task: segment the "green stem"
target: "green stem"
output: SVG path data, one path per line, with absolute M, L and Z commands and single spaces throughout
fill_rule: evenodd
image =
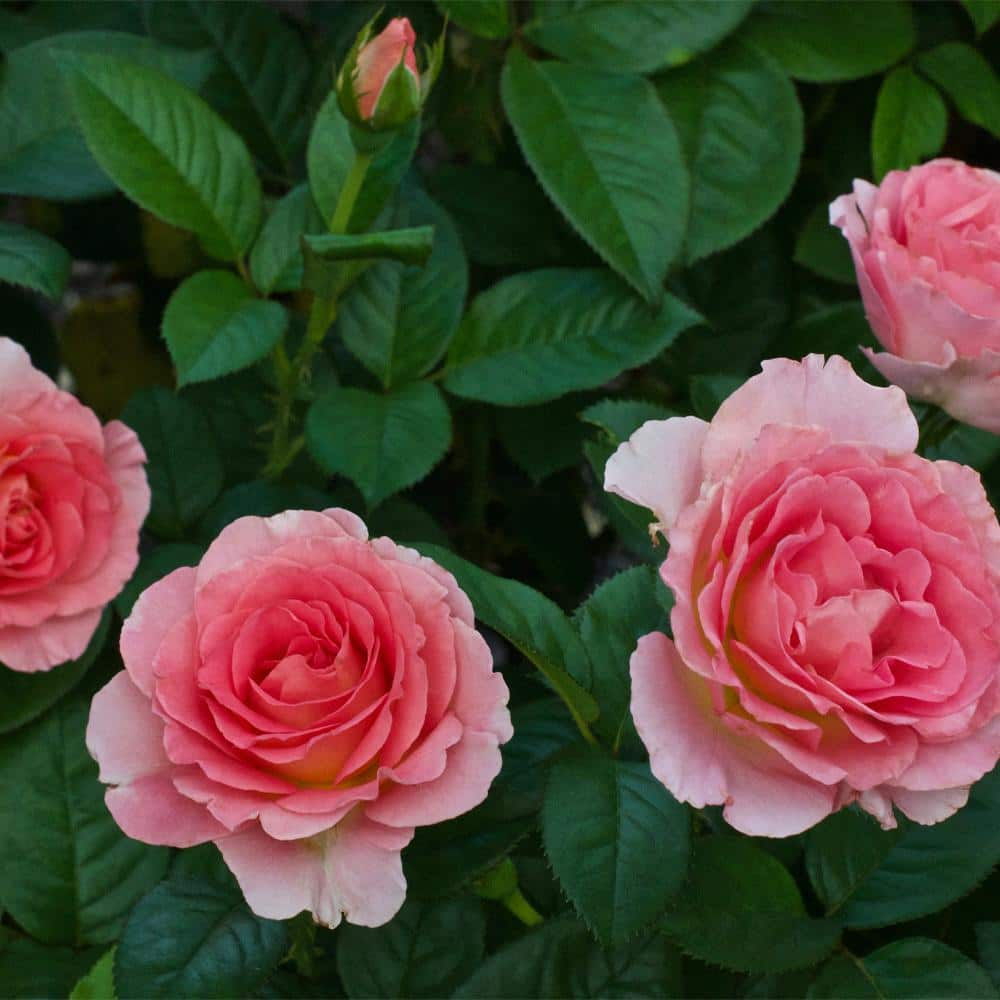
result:
M 502 900 L 503 905 L 518 919 L 528 927 L 534 926 L 543 922 L 544 918 L 532 906 L 523 895 L 518 887 Z
M 294 459 L 302 445 L 302 438 L 293 439 L 292 434 L 295 403 L 302 387 L 309 381 L 313 359 L 337 315 L 338 299 L 343 286 L 329 296 L 314 296 L 310 311 L 306 333 L 294 357 L 289 361 L 283 341 L 275 351 L 275 372 L 277 391 L 272 437 L 263 474 L 267 478 L 277 480 Z M 357 152 L 340 193 L 335 210 L 329 224 L 329 230 L 334 233 L 346 233 L 352 212 L 372 159 L 371 154 Z
M 370 153 L 356 152 L 353 162 L 338 198 L 334 213 L 329 223 L 329 229 L 331 233 L 346 233 L 357 197 L 363 185 L 372 157 Z

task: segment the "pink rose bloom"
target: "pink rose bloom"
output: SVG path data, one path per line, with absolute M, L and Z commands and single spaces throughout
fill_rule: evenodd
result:
M 914 453 L 919 430 L 899 388 L 878 389 L 862 381 L 843 358 L 812 356 L 802 362 L 774 359 L 725 401 L 710 424 L 690 416 L 646 423 L 609 459 L 605 488 L 652 510 L 671 546 L 660 573 L 677 598 L 671 617 L 673 640 L 658 632 L 642 637 L 631 659 L 632 712 L 656 777 L 679 799 L 695 806 L 722 804 L 729 824 L 750 835 L 785 836 L 805 830 L 854 800 L 888 828 L 895 825 L 893 805 L 920 824 L 942 821 L 966 802 L 970 785 L 992 769 L 1000 754 L 1000 593 L 1000 529 L 975 470 L 948 461 L 927 461 Z
M 865 352 L 883 375 L 913 397 L 933 402 L 966 423 L 1000 434 L 1000 174 L 940 158 L 907 171 L 890 171 L 879 187 L 856 179 L 853 194 L 840 196 L 830 207 L 830 222 L 840 228 L 849 242 L 869 322 L 887 353 Z
M 45 671 L 82 655 L 96 630 L 105 605 L 117 595 L 137 566 L 139 529 L 149 509 L 150 493 L 144 470 L 145 454 L 135 434 L 118 420 L 103 427 L 93 412 L 33 367 L 25 350 L 9 338 L 0 338 L 0 653 L 0 664 L 21 672 Z
M 362 118 L 371 119 L 388 78 L 402 60 L 406 69 L 410 71 L 418 88 L 420 83 L 414 48 L 416 36 L 408 18 L 396 18 L 391 20 L 382 32 L 361 48 L 357 58 L 357 74 L 355 80 L 355 87 L 359 96 L 358 108 Z
M 501 765 L 499 746 L 512 736 L 505 682 L 493 669 L 489 648 L 474 627 L 473 608 L 453 577 L 434 562 L 383 537 L 369 541 L 364 522 L 345 510 L 288 511 L 271 518 L 243 517 L 223 529 L 197 567 L 179 568 L 143 592 L 122 630 L 121 647 L 125 668 L 93 699 L 86 744 L 99 764 L 109 810 L 127 835 L 148 843 L 185 847 L 214 840 L 256 914 L 282 920 L 305 910 L 330 927 L 342 919 L 371 927 L 389 921 L 404 901 L 406 886 L 399 854 L 419 826 L 450 819 L 481 803 Z

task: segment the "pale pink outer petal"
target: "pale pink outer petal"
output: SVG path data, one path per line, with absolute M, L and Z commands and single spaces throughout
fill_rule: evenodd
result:
M 86 733 L 86 747 L 99 766 L 99 780 L 106 784 L 122 785 L 152 773 L 172 767 L 163 748 L 163 722 L 153 713 L 149 697 L 139 690 L 125 671 L 120 671 L 92 699 Z
M 138 688 L 126 672 L 122 670 L 93 698 L 86 734 L 86 747 L 99 766 L 100 780 L 113 785 L 105 793 L 105 803 L 118 825 L 129 837 L 146 843 L 179 847 L 189 847 L 227 834 L 231 831 L 212 817 L 205 807 L 179 792 L 173 782 L 174 775 L 184 772 L 167 759 L 163 746 L 164 723 L 152 712 L 150 698 Z
M 878 388 L 863 381 L 845 359 L 835 355 L 825 362 L 821 355 L 810 355 L 801 362 L 780 358 L 763 361 L 761 374 L 751 378 L 722 403 L 708 430 L 702 452 L 704 469 L 710 480 L 723 479 L 739 457 L 755 440 L 763 427 L 771 423 L 823 427 L 830 431 L 834 442 L 866 443 L 882 447 L 893 453 L 913 452 L 918 442 L 918 425 L 907 404 L 905 394 L 897 388 Z
M 830 205 L 830 223 L 841 229 L 849 244 L 860 290 L 869 324 L 882 344 L 891 350 L 894 346 L 894 324 L 888 303 L 884 301 L 867 272 L 864 261 L 864 255 L 870 248 L 869 232 L 878 194 L 878 188 L 864 180 L 854 180 L 854 193 L 841 196 Z
M 75 660 L 84 653 L 99 624 L 103 608 L 98 607 L 65 617 L 54 617 L 32 627 L 8 626 L 0 629 L 0 663 L 18 672 L 32 673 L 46 671 L 69 660 Z
M 173 783 L 170 771 L 165 770 L 141 777 L 128 784 L 107 789 L 105 802 L 117 824 L 127 836 L 145 843 L 183 848 L 193 846 L 228 835 L 231 831 L 212 817 L 206 808 L 180 793 Z
M 710 425 L 694 416 L 670 418 L 662 421 L 648 421 L 635 431 L 628 440 L 620 445 L 605 466 L 604 489 L 653 512 L 661 528 L 668 536 L 680 512 L 698 498 L 704 475 L 702 464 L 702 449 Z
M 502 762 L 496 735 L 468 730 L 460 742 L 448 750 L 446 767 L 440 777 L 422 784 L 393 785 L 383 791 L 375 801 L 365 806 L 365 813 L 369 818 L 394 827 L 410 827 L 434 824 L 461 815 L 484 801 L 494 778 L 499 774 Z
M 153 665 L 155 656 L 163 639 L 173 626 L 192 611 L 195 591 L 196 571 L 195 567 L 181 567 L 157 581 L 141 593 L 121 631 L 120 649 L 125 667 L 138 688 L 151 698 L 154 684 Z
M 135 432 L 121 421 L 114 420 L 104 426 L 105 451 L 104 458 L 112 479 L 121 491 L 124 506 L 136 531 L 142 526 L 150 508 L 151 494 L 145 469 L 146 454 Z
M 834 810 L 836 789 L 807 778 L 759 741 L 739 738 L 713 717 L 704 681 L 685 667 L 669 637 L 655 632 L 642 637 L 630 661 L 632 684 L 631 711 L 639 734 L 650 755 L 650 766 L 654 774 L 676 798 L 698 808 L 711 804 L 725 806 L 724 817 L 735 829 L 750 835 L 781 837 L 801 833 L 820 821 Z
M 389 921 L 404 903 L 406 888 L 400 853 L 412 837 L 413 830 L 397 830 L 381 826 L 353 813 L 328 832 L 303 841 L 275 841 L 256 827 L 218 840 L 218 848 L 240 885 L 249 906 L 259 916 L 272 919 L 288 919 L 303 911 L 310 911 L 316 921 L 328 927 L 336 927 L 343 917 L 360 926 L 378 926 Z
M 1000 353 L 988 350 L 974 358 L 956 358 L 948 364 L 910 361 L 889 353 L 876 353 L 866 348 L 862 348 L 869 359 L 884 377 L 912 397 L 934 403 L 958 420 L 1000 435 Z
M 364 542 L 368 537 L 367 529 L 363 521 L 351 512 L 338 508 L 332 508 L 324 511 L 289 510 L 268 518 L 248 516 L 237 519 L 225 527 L 211 544 L 199 563 L 197 581 L 199 590 L 210 579 L 247 558 L 267 555 L 280 546 L 296 539 L 312 537 L 351 537 Z
M 494 735 L 500 744 L 506 743 L 514 735 L 508 707 L 509 689 L 501 673 L 493 669 L 492 653 L 481 633 L 463 622 L 457 620 L 454 624 L 458 668 L 452 709 L 466 727 Z
M 980 728 L 949 741 L 937 742 L 922 742 L 912 765 L 893 781 L 893 786 L 908 791 L 931 791 L 962 786 L 967 788 L 992 770 L 1000 757 L 1000 716 L 996 716 Z
M 7 337 L 0 337 L 0 412 L 9 413 L 16 410 L 16 401 L 32 395 L 59 392 L 58 388 L 50 378 L 33 366 L 29 354 L 21 345 Z
M 420 568 L 430 575 L 434 580 L 445 588 L 448 593 L 447 601 L 452 614 L 469 626 L 474 625 L 474 610 L 468 597 L 458 584 L 453 574 L 428 557 L 422 555 L 416 550 L 396 543 L 386 537 L 380 537 L 371 540 L 371 547 L 381 558 L 405 563 Z
M 944 489 L 962 508 L 968 520 L 980 541 L 987 566 L 994 580 L 1000 585 L 1000 524 L 985 491 L 980 474 L 971 467 L 947 460 L 939 460 L 934 463 Z
M 931 825 L 944 821 L 954 814 L 967 803 L 970 791 L 969 786 L 921 791 L 914 791 L 883 785 L 883 789 L 897 807 L 911 820 L 924 825 Z

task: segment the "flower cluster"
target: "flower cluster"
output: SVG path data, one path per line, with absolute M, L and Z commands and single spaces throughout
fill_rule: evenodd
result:
M 973 424 L 1000 433 L 1000 176 L 940 159 L 856 188 L 831 205 L 831 219 L 848 237 L 871 326 L 887 350 L 870 358 L 894 386 L 880 389 L 863 381 L 843 358 L 773 359 L 724 401 L 710 422 L 689 416 L 645 422 L 606 463 L 605 489 L 650 510 L 670 547 L 659 572 L 675 598 L 669 627 L 641 637 L 631 658 L 631 712 L 653 774 L 680 802 L 722 806 L 728 823 L 746 834 L 781 837 L 804 831 L 852 802 L 892 828 L 897 810 L 920 824 L 938 823 L 966 804 L 971 786 L 1000 759 L 1000 526 L 974 469 L 917 454 L 919 429 L 903 390 Z M 87 737 L 115 821 L 132 839 L 180 847 L 214 841 L 255 913 L 280 920 L 308 910 L 322 924 L 382 925 L 398 911 L 407 893 L 400 854 L 418 828 L 457 817 L 483 802 L 501 768 L 501 748 L 513 735 L 507 691 L 465 592 L 440 564 L 385 537 L 369 538 L 365 523 L 345 509 L 237 518 L 219 533 L 197 565 L 178 568 L 144 590 L 121 628 L 122 669 L 92 699 Z M 103 612 L 134 572 L 150 495 L 139 438 L 120 421 L 108 424 L 34 368 L 23 348 L 4 338 L 0 343 L 0 660 L 13 671 L 46 672 L 83 654 Z M 409 22 L 399 19 L 358 47 L 340 82 L 358 124 L 416 112 L 422 99 Z

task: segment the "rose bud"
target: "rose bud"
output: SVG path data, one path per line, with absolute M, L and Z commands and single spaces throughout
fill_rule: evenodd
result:
M 0 553 L 0 664 L 20 672 L 42 672 L 82 655 L 98 627 L 104 606 L 118 594 L 137 566 L 139 531 L 150 506 L 150 491 L 144 469 L 146 455 L 135 433 L 118 420 L 102 426 L 95 413 L 34 368 L 24 348 L 8 338 L 0 338 L 0 509 L 3 531 Z
M 869 386 L 843 358 L 812 356 L 802 362 L 773 359 L 725 401 L 709 424 L 692 416 L 645 423 L 608 461 L 605 488 L 653 511 L 671 546 L 660 574 L 677 599 L 671 614 L 672 639 L 659 631 L 643 636 L 631 658 L 631 710 L 654 775 L 680 800 L 698 807 L 722 804 L 727 822 L 749 835 L 786 836 L 802 832 L 853 801 L 889 828 L 895 826 L 894 806 L 917 823 L 937 823 L 965 805 L 972 784 L 994 768 L 1000 750 L 1000 527 L 975 470 L 951 461 L 929 461 L 915 454 L 919 428 L 900 389 Z
M 841 229 L 849 243 L 869 323 L 886 353 L 865 352 L 885 378 L 916 398 L 935 403 L 960 421 L 1000 434 L 1000 174 L 947 159 L 937 159 L 907 171 L 890 171 L 878 187 L 856 179 L 853 193 L 841 196 L 830 206 L 830 222 Z
M 418 69 L 415 52 L 416 34 L 407 18 L 394 18 L 375 38 L 371 37 L 373 24 L 369 23 L 358 36 L 338 76 L 337 85 L 339 104 L 349 122 L 375 132 L 388 131 L 399 127 L 418 115 L 439 69 L 443 51 L 442 44 L 435 45 L 428 58 L 428 68 L 422 78 Z
M 399 854 L 419 827 L 452 818 L 480 804 L 501 767 L 500 745 L 512 736 L 505 680 L 493 671 L 490 649 L 474 626 L 472 605 L 451 574 L 429 559 L 384 537 L 369 541 L 364 522 L 346 510 L 292 511 L 269 518 L 243 517 L 224 528 L 196 567 L 179 568 L 143 592 L 121 632 L 124 669 L 94 697 L 86 743 L 99 765 L 109 811 L 126 834 L 143 842 L 184 847 L 214 840 L 255 913 L 281 920 L 309 910 L 320 924 L 383 925 L 400 909 L 407 889 Z

